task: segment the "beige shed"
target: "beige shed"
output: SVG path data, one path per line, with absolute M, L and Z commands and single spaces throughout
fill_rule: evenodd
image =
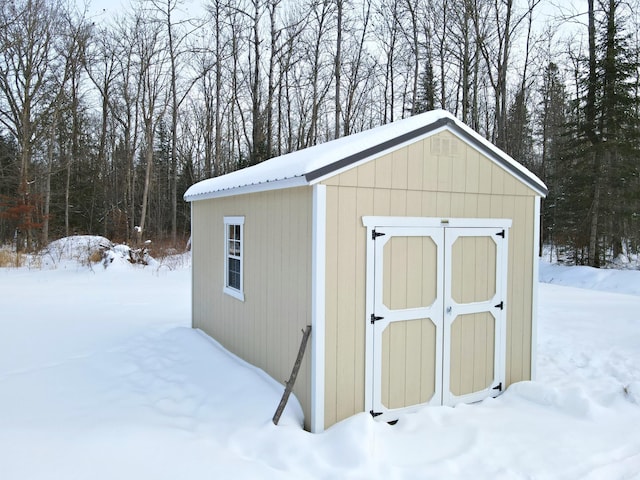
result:
M 378 419 L 393 420 L 402 412 L 424 405 L 453 405 L 495 396 L 513 383 L 535 377 L 536 298 L 540 200 L 548 190 L 537 177 L 449 113 L 440 109 L 282 156 L 230 174 L 197 183 L 186 192 L 185 199 L 192 203 L 193 327 L 202 329 L 231 351 L 283 382 L 289 377 L 305 325 L 312 325 L 312 335 L 294 391 L 304 410 L 306 428 L 316 433 L 358 412 L 369 412 Z

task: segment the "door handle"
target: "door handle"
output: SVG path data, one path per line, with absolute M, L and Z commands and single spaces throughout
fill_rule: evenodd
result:
M 449 314 L 451 314 L 452 308 L 453 307 L 449 306 L 446 309 L 446 313 Z

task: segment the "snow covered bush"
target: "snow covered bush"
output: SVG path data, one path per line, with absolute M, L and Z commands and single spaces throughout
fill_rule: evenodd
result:
M 87 235 L 77 235 L 63 238 L 52 242 L 40 254 L 43 259 L 43 267 L 55 268 L 80 265 L 92 268 L 96 265 L 101 264 L 105 269 L 113 265 L 125 265 L 129 264 L 142 265 L 155 265 L 155 261 L 149 254 L 146 246 L 139 248 L 133 249 L 127 245 L 112 243 L 107 237 Z

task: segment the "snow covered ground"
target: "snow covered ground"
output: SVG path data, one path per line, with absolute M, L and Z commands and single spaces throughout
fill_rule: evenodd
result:
M 190 275 L 187 263 L 167 268 L 157 264 L 145 268 L 116 261 L 106 269 L 59 261 L 54 269 L 0 269 L 0 480 L 75 479 L 309 479 L 640 479 L 640 271 L 600 271 L 541 264 L 541 282 L 539 304 L 537 381 L 512 385 L 502 396 L 472 406 L 427 408 L 401 418 L 396 426 L 375 422 L 366 413 L 355 416 L 316 436 L 301 430 L 299 409 L 287 407 L 281 426 L 273 426 L 270 420 L 282 392 L 276 382 L 230 355 L 205 335 L 190 328 Z

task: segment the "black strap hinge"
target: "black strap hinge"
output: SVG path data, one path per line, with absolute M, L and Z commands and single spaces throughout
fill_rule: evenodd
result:
M 502 383 L 499 383 L 497 386 L 493 387 L 493 391 L 494 390 L 502 391 Z
M 376 417 L 383 414 L 381 413 L 383 412 L 375 412 L 372 410 L 370 410 L 370 412 L 371 416 L 375 418 Z
M 504 240 L 505 236 L 505 230 L 503 229 L 502 231 L 495 234 L 497 236 L 499 236 L 503 238 Z
M 376 316 L 376 315 L 372 313 L 370 317 L 371 324 L 373 324 L 377 321 L 382 319 L 385 317 L 380 316 Z
M 384 233 L 378 232 L 374 229 L 373 231 L 372 229 L 372 240 L 375 240 L 377 237 L 387 235 Z
M 505 309 L 504 308 L 504 301 L 501 301 L 501 302 L 493 307 L 498 308 L 501 310 Z

